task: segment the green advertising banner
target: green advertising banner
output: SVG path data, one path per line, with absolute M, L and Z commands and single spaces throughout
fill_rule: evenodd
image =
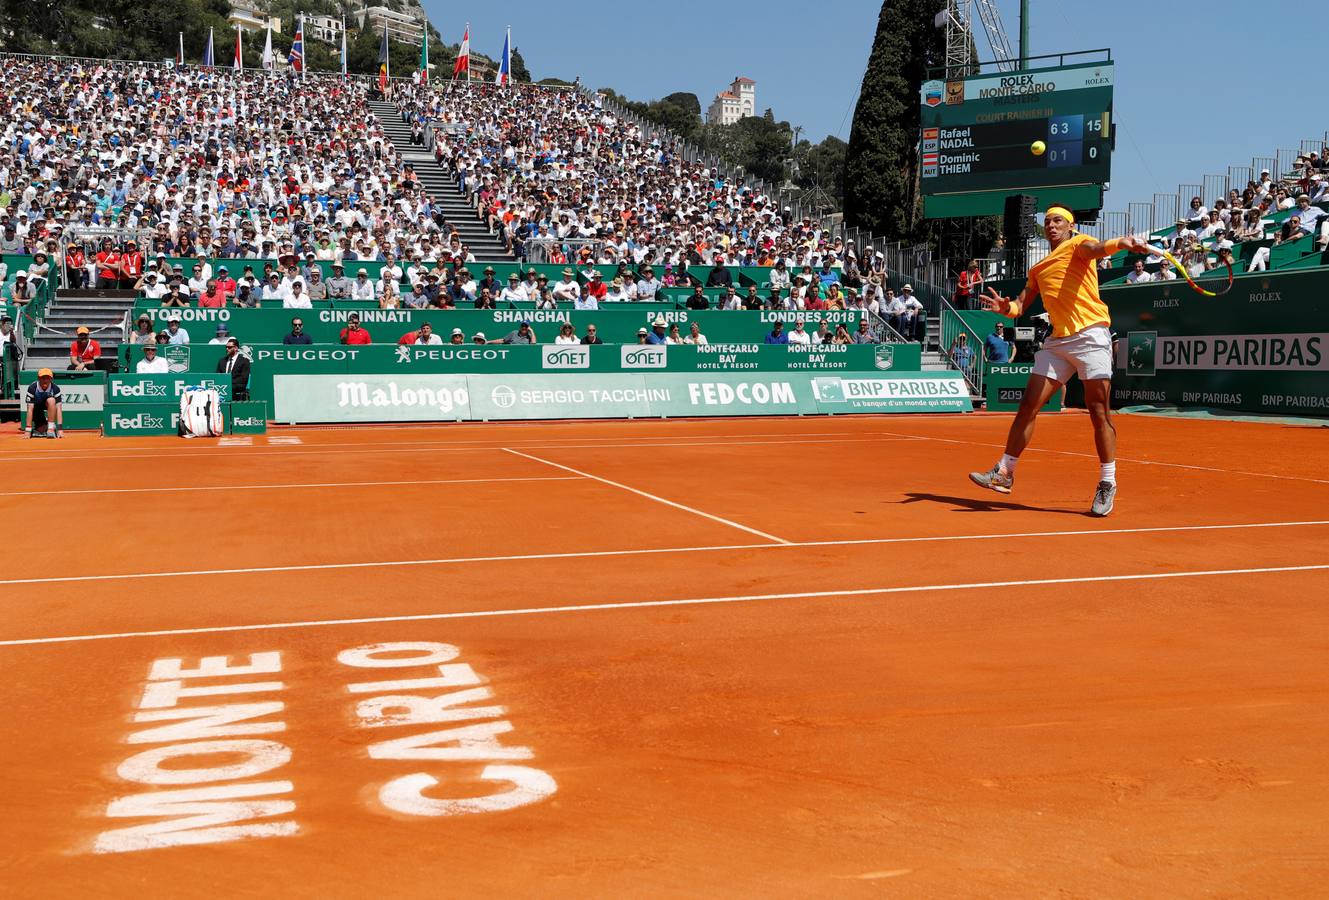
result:
M 173 435 L 178 433 L 179 403 L 141 403 L 133 405 L 108 406 L 104 412 L 103 432 L 106 437 L 131 437 L 161 435 Z
M 1231 291 L 1213 299 L 1196 294 L 1183 282 L 1162 282 L 1106 288 L 1102 293 L 1113 313 L 1113 329 L 1117 336 L 1113 399 L 1114 406 L 1161 405 L 1300 415 L 1329 415 L 1329 268 L 1238 276 Z
M 986 395 L 986 410 L 991 411 L 1016 411 L 1023 400 L 1028 379 L 1033 367 L 1029 362 L 1019 364 L 989 365 L 984 383 Z M 1062 407 L 1065 390 L 1058 390 L 1043 407 L 1044 411 L 1059 411 Z
M 217 389 L 222 401 L 229 401 L 231 386 L 229 378 L 209 377 L 196 373 L 192 375 L 156 374 L 130 375 L 113 374 L 108 377 L 106 402 L 112 404 L 127 403 L 178 402 L 185 389 L 196 386 Z
M 921 346 L 914 344 L 798 346 L 745 343 L 741 344 L 675 345 L 474 345 L 246 345 L 244 349 L 253 364 L 249 387 L 252 400 L 273 401 L 272 377 L 280 374 L 437 372 L 442 373 L 501 373 L 665 371 L 676 372 L 715 371 L 864 371 L 918 371 L 921 367 Z M 198 375 L 183 377 L 204 378 L 203 372 L 213 372 L 224 353 L 223 347 L 203 345 L 194 354 Z
M 233 434 L 265 434 L 267 430 L 267 403 L 248 401 L 228 403 L 225 412 L 225 422 L 228 433 Z
M 902 373 L 890 375 L 817 376 L 811 373 L 790 372 L 762 374 L 709 373 L 579 374 L 533 375 L 365 374 L 277 375 L 274 379 L 276 402 L 274 417 L 278 422 L 370 422 L 823 414 L 871 412 L 961 412 L 973 409 L 965 383 L 959 373 Z
M 315 344 L 337 344 L 351 314 L 355 313 L 375 344 L 395 345 L 403 335 L 417 331 L 427 321 L 446 341 L 453 328 L 461 328 L 468 342 L 480 331 L 493 342 L 518 329 L 522 321 L 531 321 L 537 341 L 552 343 L 563 321 L 571 322 L 581 337 L 592 323 L 605 343 L 636 343 L 639 328 L 651 328 L 657 318 L 679 326 L 680 334 L 686 336 L 694 321 L 711 343 L 763 342 L 776 320 L 783 322 L 787 331 L 801 319 L 812 332 L 823 318 L 831 329 L 843 322 L 853 331 L 864 314 L 850 310 L 814 311 L 768 311 L 659 309 L 655 304 L 622 306 L 591 311 L 559 310 L 376 310 L 327 309 L 303 310 L 226 308 L 218 309 L 170 309 L 139 305 L 134 314 L 148 313 L 158 330 L 165 328 L 168 315 L 176 314 L 196 346 L 215 334 L 217 324 L 226 323 L 231 334 L 245 344 L 279 344 L 292 331 L 291 320 L 297 317 L 304 323 L 304 331 Z

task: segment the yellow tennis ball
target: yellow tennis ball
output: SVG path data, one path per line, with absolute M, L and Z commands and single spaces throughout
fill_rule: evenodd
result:
M 1046 149 L 1046 145 L 1042 140 L 1037 140 L 1031 146 L 1031 151 L 1035 156 L 1042 156 Z

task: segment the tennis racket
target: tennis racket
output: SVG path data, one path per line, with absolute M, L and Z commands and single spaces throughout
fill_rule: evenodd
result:
M 1175 269 L 1197 293 L 1211 298 L 1221 296 L 1231 290 L 1234 282 L 1234 272 L 1230 261 L 1226 262 L 1227 276 L 1226 284 L 1216 291 L 1209 290 L 1200 286 L 1181 263 L 1168 250 L 1151 246 L 1147 247 L 1151 253 L 1162 257 L 1169 261 Z

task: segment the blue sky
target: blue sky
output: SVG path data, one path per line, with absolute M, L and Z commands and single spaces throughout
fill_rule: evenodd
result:
M 1130 201 L 1150 202 L 1154 192 L 1175 192 L 1180 182 L 1200 182 L 1204 173 L 1225 173 L 1229 165 L 1249 165 L 1253 156 L 1271 156 L 1276 148 L 1296 147 L 1302 139 L 1322 137 L 1329 125 L 1309 61 L 1322 60 L 1323 29 L 1294 27 L 1298 14 L 1283 5 L 1214 0 L 1202 6 L 1126 0 L 1105 13 L 1103 3 L 1084 0 L 1032 0 L 1031 53 L 1036 54 L 1109 47 L 1116 63 L 1115 114 L 1119 132 L 1107 209 L 1124 210 Z M 829 133 L 848 139 L 853 110 L 881 5 L 879 0 L 833 0 L 814 5 L 776 1 L 762 5 L 675 0 L 665 7 L 586 0 L 560 7 L 523 0 L 472 6 L 466 13 L 441 0 L 423 0 L 431 19 L 449 43 L 459 42 L 466 15 L 471 17 L 473 48 L 492 57 L 500 53 L 507 25 L 535 78 L 580 76 L 587 85 L 611 87 L 634 99 L 650 100 L 678 90 L 696 93 L 704 106 L 738 74 L 756 79 L 758 108 L 772 107 L 777 118 L 805 127 L 803 136 L 817 142 Z M 1012 48 L 1018 44 L 1018 0 L 999 0 Z M 1290 66 L 1295 78 L 1279 79 L 1278 70 Z M 986 41 L 979 36 L 980 54 L 987 59 Z

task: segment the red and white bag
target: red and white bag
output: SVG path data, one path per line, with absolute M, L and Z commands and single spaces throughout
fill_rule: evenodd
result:
M 190 438 L 201 437 L 217 437 L 224 434 L 224 425 L 219 392 L 215 389 L 199 387 L 187 387 L 181 394 L 178 434 L 182 437 Z

